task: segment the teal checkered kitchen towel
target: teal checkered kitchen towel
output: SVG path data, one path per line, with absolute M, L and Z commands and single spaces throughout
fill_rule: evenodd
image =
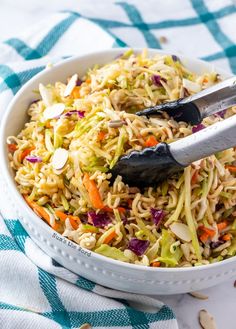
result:
M 31 27 L 25 33 L 0 44 L 0 119 L 9 101 L 24 83 L 50 63 L 57 62 L 65 57 L 118 46 L 145 47 L 162 48 L 209 60 L 224 68 L 236 73 L 236 36 L 235 32 L 236 8 L 230 0 L 183 0 L 179 1 L 171 0 L 160 1 L 152 0 L 142 1 L 138 0 L 120 1 L 104 0 L 99 2 L 91 0 L 79 0 L 78 5 L 78 12 L 65 12 L 46 17 L 44 22 Z M 0 328 L 28 329 L 59 328 L 78 328 L 87 322 L 93 327 L 108 328 L 148 328 L 173 329 L 178 327 L 172 311 L 160 302 L 147 297 L 119 292 L 104 288 L 76 275 L 62 267 L 45 254 L 36 246 L 23 229 L 5 197 L 4 184 L 0 184 L 1 188 L 0 207 L 3 218 L 0 219 Z

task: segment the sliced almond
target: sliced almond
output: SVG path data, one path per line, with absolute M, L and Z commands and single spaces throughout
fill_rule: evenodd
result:
M 205 329 L 217 329 L 215 321 L 212 315 L 211 315 L 204 309 L 199 311 L 199 322 L 202 328 Z
M 200 91 L 201 89 L 200 85 L 197 83 L 187 79 L 183 79 L 183 87 L 186 88 L 189 92 L 193 92 L 196 93 Z
M 197 292 L 192 292 L 188 294 L 195 298 L 203 300 L 207 300 L 208 298 L 209 297 L 201 293 Z
M 66 97 L 70 96 L 77 83 L 78 78 L 78 74 L 74 74 L 70 79 L 65 89 L 64 93 L 64 97 Z
M 51 119 L 57 117 L 61 115 L 65 109 L 65 104 L 61 103 L 57 103 L 52 105 L 48 107 L 47 107 L 43 113 L 43 115 L 46 120 Z
M 66 163 L 68 159 L 68 155 L 69 155 L 67 150 L 62 148 L 57 148 L 59 149 L 56 149 L 52 158 L 52 165 L 55 170 L 58 170 L 63 168 Z
M 177 237 L 186 242 L 190 242 L 192 240 L 190 231 L 187 225 L 182 223 L 176 222 L 172 223 L 170 226 L 171 231 L 177 236 Z
M 46 106 L 47 107 L 52 105 L 53 103 L 53 97 L 52 92 L 41 83 L 39 85 L 39 91 L 43 101 Z

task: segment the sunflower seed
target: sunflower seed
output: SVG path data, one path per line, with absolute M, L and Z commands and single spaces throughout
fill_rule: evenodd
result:
M 77 84 L 78 76 L 78 74 L 74 74 L 70 79 L 65 89 L 64 93 L 64 97 L 66 97 L 70 96 L 74 88 Z
M 111 120 L 108 124 L 109 127 L 112 128 L 118 128 L 124 125 L 124 121 L 120 120 Z
M 43 115 L 46 120 L 55 118 L 56 117 L 60 116 L 63 112 L 65 108 L 65 104 L 61 103 L 57 103 L 55 104 L 50 106 L 46 108 L 44 112 L 43 111 Z
M 215 320 L 214 320 L 213 316 L 208 313 L 205 309 L 201 310 L 200 309 L 199 316 L 199 322 L 202 328 L 205 329 L 217 329 L 216 326 Z
M 208 298 L 209 297 L 205 295 L 198 292 L 192 292 L 188 294 L 195 298 L 203 300 L 207 300 Z
M 190 231 L 187 225 L 177 222 L 175 222 L 169 226 L 171 230 L 177 237 L 186 242 L 190 242 L 192 240 Z
M 168 42 L 168 39 L 164 36 L 160 36 L 159 40 L 161 44 L 162 42 L 163 44 Z
M 79 329 L 91 329 L 92 328 L 90 324 L 88 323 L 86 323 L 82 325 Z
M 210 250 L 209 246 L 205 246 L 203 252 L 204 257 L 207 258 L 209 257 L 211 253 L 211 248 Z
M 191 257 L 190 256 L 191 252 L 190 247 L 188 243 L 182 243 L 180 247 L 184 255 L 184 256 L 188 262 L 191 261 Z
M 52 158 L 52 165 L 54 169 L 58 170 L 63 168 L 66 163 L 68 159 L 68 151 L 62 148 L 57 148 L 59 149 L 56 149 L 54 154 Z
M 13 144 L 17 145 L 17 143 L 15 139 L 16 138 L 11 137 L 7 137 L 7 144 L 10 145 L 8 144 Z
M 234 286 L 236 289 L 236 279 L 234 282 Z

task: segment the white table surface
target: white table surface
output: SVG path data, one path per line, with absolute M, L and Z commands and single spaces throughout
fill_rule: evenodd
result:
M 218 329 L 235 329 L 236 327 L 235 313 L 236 301 L 236 288 L 233 287 L 234 279 L 233 279 L 216 287 L 210 288 L 202 292 L 208 296 L 209 296 L 208 300 L 201 300 L 193 298 L 187 294 L 167 296 L 161 296 L 160 299 L 171 307 L 175 313 L 178 319 L 179 329 L 195 329 L 200 328 L 198 321 L 198 311 L 204 308 L 208 310 L 214 317 L 216 321 Z M 46 2 L 39 0 L 23 0 L 19 1 L 11 0 L 0 0 L 0 41 L 13 37 L 15 33 L 18 33 L 19 31 L 29 27 L 42 17 L 48 16 L 53 12 L 66 9 L 76 10 L 79 5 L 79 0 L 50 0 Z

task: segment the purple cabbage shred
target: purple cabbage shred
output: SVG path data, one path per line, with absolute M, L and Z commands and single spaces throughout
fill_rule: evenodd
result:
M 192 133 L 195 133 L 205 128 L 205 126 L 204 125 L 200 123 L 201 124 L 195 125 L 197 126 L 192 127 Z
M 158 209 L 152 208 L 150 210 L 152 217 L 153 220 L 156 226 L 159 226 L 160 225 L 162 220 L 164 219 L 165 215 L 166 215 L 162 209 Z
M 65 114 L 66 117 L 69 117 L 74 114 L 77 113 L 78 117 L 80 118 L 84 118 L 84 116 L 85 112 L 83 111 L 82 111 L 73 110 L 69 111 L 66 113 Z
M 35 99 L 37 100 L 33 100 L 31 103 L 30 101 L 30 105 L 34 104 L 40 101 L 40 99 Z
M 117 59 L 121 58 L 123 55 L 123 53 L 118 54 L 117 57 L 116 55 L 114 59 L 116 60 Z
M 224 241 L 218 240 L 219 241 L 214 241 L 210 243 L 210 247 L 213 249 L 217 248 L 218 247 L 224 243 Z
M 83 111 L 77 111 L 77 113 L 80 118 L 84 118 L 85 114 L 85 112 Z
M 140 240 L 136 238 L 132 238 L 129 242 L 127 248 L 133 252 L 138 256 L 142 256 L 144 254 L 148 247 L 150 243 L 148 240 Z
M 218 115 L 222 118 L 224 119 L 224 116 L 226 112 L 226 110 L 221 110 L 223 111 L 220 111 L 216 114 Z
M 163 78 L 159 75 L 153 75 L 151 78 L 154 85 L 158 86 L 162 86 L 161 81 L 166 82 L 168 81 L 164 78 Z
M 78 77 L 76 84 L 76 86 L 82 86 L 80 85 L 84 82 L 79 78 Z
M 172 55 L 172 58 L 174 62 L 180 61 L 179 60 L 179 59 L 176 55 Z
M 103 228 L 108 225 L 111 221 L 111 220 L 107 214 L 105 213 L 98 213 L 98 214 L 94 212 L 90 211 L 89 213 L 88 211 L 88 216 L 89 222 L 93 224 L 96 227 Z
M 32 155 L 29 155 L 28 157 L 27 155 L 25 159 L 29 162 L 32 163 L 38 163 L 42 162 L 42 158 L 40 157 L 39 157 Z

